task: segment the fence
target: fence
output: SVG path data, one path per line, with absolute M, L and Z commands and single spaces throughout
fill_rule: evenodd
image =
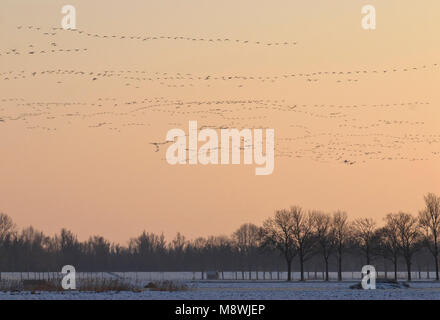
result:
M 76 276 L 78 280 L 99 279 L 121 279 L 136 282 L 142 282 L 166 280 L 187 281 L 196 281 L 207 280 L 207 272 L 77 272 Z M 258 272 L 228 271 L 217 271 L 219 281 L 287 281 L 287 272 Z M 61 279 L 64 275 L 59 272 L 0 272 L 0 280 L 42 280 Z M 435 272 L 411 272 L 412 280 L 435 280 Z M 314 281 L 321 281 L 325 280 L 325 272 L 304 272 L 305 280 Z M 343 281 L 359 281 L 362 277 L 361 272 L 342 272 L 342 277 Z M 380 278 L 394 279 L 394 272 L 385 272 L 381 271 L 376 275 Z M 338 281 L 338 276 L 336 272 L 329 272 L 329 279 L 332 281 Z M 399 280 L 407 280 L 407 272 L 398 272 L 397 276 Z M 300 281 L 300 272 L 292 272 L 291 275 L 292 280 Z

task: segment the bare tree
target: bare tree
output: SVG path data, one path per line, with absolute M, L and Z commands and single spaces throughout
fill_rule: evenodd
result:
M 304 281 L 304 263 L 310 256 L 313 251 L 313 246 L 315 241 L 313 225 L 314 221 L 312 214 L 310 212 L 306 213 L 303 211 L 301 207 L 295 206 L 290 207 L 290 213 L 292 217 L 293 223 L 293 237 L 295 246 L 299 256 L 300 267 L 301 281 Z
M 187 242 L 184 236 L 179 232 L 178 231 L 174 239 L 170 242 L 169 247 L 170 250 L 173 250 L 180 254 L 181 253 L 183 252 L 187 244 Z
M 397 280 L 398 261 L 400 250 L 398 240 L 398 232 L 396 224 L 394 223 L 394 219 L 386 217 L 388 218 L 385 218 L 386 224 L 385 226 L 377 231 L 378 235 L 380 239 L 380 249 L 382 254 L 384 258 L 389 260 L 393 263 L 394 269 L 394 275 L 396 282 Z
M 1 213 L 0 214 L 0 243 L 4 241 L 7 237 L 11 235 L 16 231 L 16 227 L 12 220 L 7 214 Z
M 259 236 L 260 232 L 260 228 L 252 223 L 246 223 L 242 225 L 233 233 L 232 238 L 235 244 L 239 249 L 241 253 L 247 253 L 258 247 Z
M 408 281 L 411 281 L 411 270 L 412 258 L 413 254 L 417 251 L 420 238 L 418 219 L 407 213 L 401 212 L 395 214 L 388 214 L 386 218 L 389 223 L 394 226 L 394 227 L 397 232 L 397 243 L 400 250 L 405 260 L 407 268 L 408 277 Z
M 332 225 L 332 232 L 335 239 L 337 257 L 338 271 L 338 280 L 342 282 L 342 256 L 348 242 L 350 238 L 350 232 L 349 225 L 346 212 L 338 211 L 333 214 Z
M 440 232 L 440 197 L 432 193 L 428 193 L 424 198 L 426 206 L 426 208 L 419 212 L 419 223 L 424 232 L 423 237 L 424 237 L 424 241 L 433 256 L 435 261 L 436 279 L 438 282 L 439 278 L 439 263 L 438 258 L 439 252 L 438 243 Z
M 323 256 L 325 267 L 325 280 L 329 282 L 329 258 L 335 246 L 335 239 L 332 232 L 332 219 L 330 215 L 322 212 L 315 211 L 313 214 L 315 232 L 318 246 L 319 250 Z
M 376 223 L 373 219 L 369 218 L 359 218 L 354 221 L 352 226 L 353 228 L 353 237 L 356 243 L 360 249 L 364 252 L 366 259 L 366 264 L 370 265 L 371 260 L 371 256 L 373 252 L 376 238 Z
M 297 247 L 294 238 L 293 227 L 295 223 L 292 213 L 287 210 L 277 210 L 274 217 L 268 219 L 263 223 L 263 227 L 261 231 L 261 235 L 262 246 L 279 250 L 287 262 L 288 281 L 291 281 L 291 266 L 293 258 L 297 255 Z
M 264 265 L 268 269 L 274 270 L 287 262 L 288 268 L 288 279 L 291 280 L 293 259 L 298 255 L 301 266 L 302 280 L 306 261 L 313 261 L 316 274 L 322 257 L 325 263 L 326 279 L 329 280 L 329 268 L 338 267 L 338 279 L 342 279 L 342 260 L 356 269 L 367 257 L 367 262 L 371 262 L 374 237 L 380 238 L 380 249 L 385 259 L 390 259 L 394 264 L 395 277 L 401 257 L 405 258 L 409 278 L 411 274 L 411 263 L 419 267 L 419 272 L 435 254 L 437 229 L 438 199 L 431 194 L 425 198 L 426 206 L 417 219 L 406 213 L 390 214 L 385 220 L 386 226 L 374 232 L 375 224 L 371 219 L 359 219 L 353 224 L 349 223 L 345 212 L 337 212 L 332 215 L 316 212 L 304 211 L 298 207 L 278 211 L 269 219 L 265 221 L 262 228 L 249 223 L 242 226 L 230 236 L 210 236 L 187 241 L 184 236 L 178 233 L 174 239 L 166 241 L 164 235 L 144 232 L 130 241 L 127 246 L 115 244 L 98 235 L 91 237 L 85 241 L 79 241 L 74 233 L 65 229 L 50 237 L 30 227 L 18 233 L 10 217 L 0 213 L 0 269 L 15 271 L 44 271 L 58 269 L 60 265 L 69 264 L 77 265 L 80 270 L 107 270 L 120 271 L 137 270 L 160 271 L 176 271 L 237 270 L 241 267 L 249 266 L 249 271 L 253 271 L 251 267 Z M 416 252 L 422 238 L 431 245 L 432 253 L 427 249 Z M 349 261 L 345 256 L 351 243 L 355 244 Z M 263 254 L 258 249 L 265 246 L 274 250 L 268 250 Z M 310 257 L 319 250 L 320 257 Z M 357 260 L 354 255 L 362 255 L 362 261 Z M 351 230 L 357 240 L 353 242 Z M 337 259 L 332 259 L 333 253 Z
M 252 223 L 245 223 L 239 227 L 239 229 L 235 231 L 232 235 L 232 239 L 240 254 L 248 264 L 249 270 L 249 274 L 251 271 L 251 265 L 252 261 L 251 256 L 255 254 L 259 246 L 259 242 L 260 228 Z M 242 270 L 243 274 L 245 272 Z

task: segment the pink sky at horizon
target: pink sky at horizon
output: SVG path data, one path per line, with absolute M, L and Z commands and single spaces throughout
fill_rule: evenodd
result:
M 234 1 L 131 1 L 129 5 L 117 0 L 69 1 L 77 10 L 77 29 L 94 34 L 140 37 L 181 36 L 193 38 L 240 39 L 251 43 L 169 40 L 105 39 L 69 31 L 50 30 L 60 27 L 62 1 L 43 1 L 3 0 L 0 6 L 0 120 L 0 184 L 0 211 L 9 214 L 20 228 L 31 225 L 51 235 L 65 226 L 83 239 L 98 234 L 122 244 L 144 231 L 165 234 L 169 240 L 179 231 L 188 238 L 231 233 L 246 221 L 260 224 L 276 210 L 294 205 L 326 211 L 345 210 L 351 219 L 369 216 L 380 222 L 387 213 L 401 210 L 415 214 L 423 207 L 423 196 L 429 192 L 440 194 L 440 121 L 439 62 L 440 44 L 438 40 L 440 2 L 427 0 L 421 5 L 408 0 L 370 1 L 309 2 L 280 0 L 276 3 L 250 0 Z M 188 120 L 197 120 L 200 126 L 230 125 L 234 127 L 267 126 L 275 129 L 277 149 L 288 154 L 276 157 L 274 174 L 268 176 L 254 176 L 254 166 L 170 166 L 163 160 L 165 149 L 155 152 L 151 142 L 163 141 L 169 129 L 177 127 L 188 132 Z M 361 28 L 361 6 L 373 4 L 377 11 L 377 30 L 367 32 Z M 84 71 L 86 75 L 43 73 L 48 70 Z M 212 80 L 225 76 L 261 77 L 264 81 L 246 79 Z M 268 104 L 248 103 L 227 104 L 229 100 L 264 100 Z M 255 45 L 255 41 L 275 43 L 298 42 L 294 45 Z M 121 76 L 103 77 L 104 70 L 113 70 Z M 279 106 L 296 106 L 295 112 L 280 111 Z M 356 161 L 355 165 L 345 165 L 344 160 Z M 322 75 L 325 71 L 345 74 Z M 176 100 L 186 102 L 176 108 Z M 224 101 L 216 105 L 208 101 Z

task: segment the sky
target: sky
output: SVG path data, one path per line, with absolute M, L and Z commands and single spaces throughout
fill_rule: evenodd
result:
M 19 227 L 33 226 L 51 235 L 66 227 L 83 239 L 96 234 L 123 244 L 144 230 L 164 234 L 170 240 L 178 231 L 190 238 L 215 234 L 230 234 L 246 221 L 260 224 L 276 210 L 294 205 L 325 211 L 346 210 L 350 218 L 371 217 L 380 222 L 387 213 L 401 210 L 416 214 L 423 206 L 423 196 L 428 192 L 440 193 L 440 94 L 438 88 L 440 77 L 440 44 L 438 40 L 440 2 L 433 0 L 424 0 L 423 5 L 410 0 L 270 1 L 256 0 L 116 1 L 1 0 L 0 8 L 0 211 L 9 214 Z M 200 127 L 271 128 L 275 131 L 275 167 L 272 175 L 256 176 L 254 165 L 170 165 L 165 160 L 166 145 L 157 149 L 153 143 L 163 142 L 169 129 L 179 128 L 187 132 L 189 120 L 196 120 Z M 62 8 L 66 3 L 76 8 L 76 31 L 61 30 Z M 376 30 L 363 30 L 361 9 L 366 4 L 376 7 Z

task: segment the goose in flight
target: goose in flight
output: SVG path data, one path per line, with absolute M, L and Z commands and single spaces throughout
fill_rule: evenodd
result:
M 151 142 L 150 144 L 154 145 L 156 149 L 155 148 L 155 152 L 159 152 L 160 148 L 160 145 L 164 145 L 173 142 L 171 141 L 165 141 L 163 142 Z

